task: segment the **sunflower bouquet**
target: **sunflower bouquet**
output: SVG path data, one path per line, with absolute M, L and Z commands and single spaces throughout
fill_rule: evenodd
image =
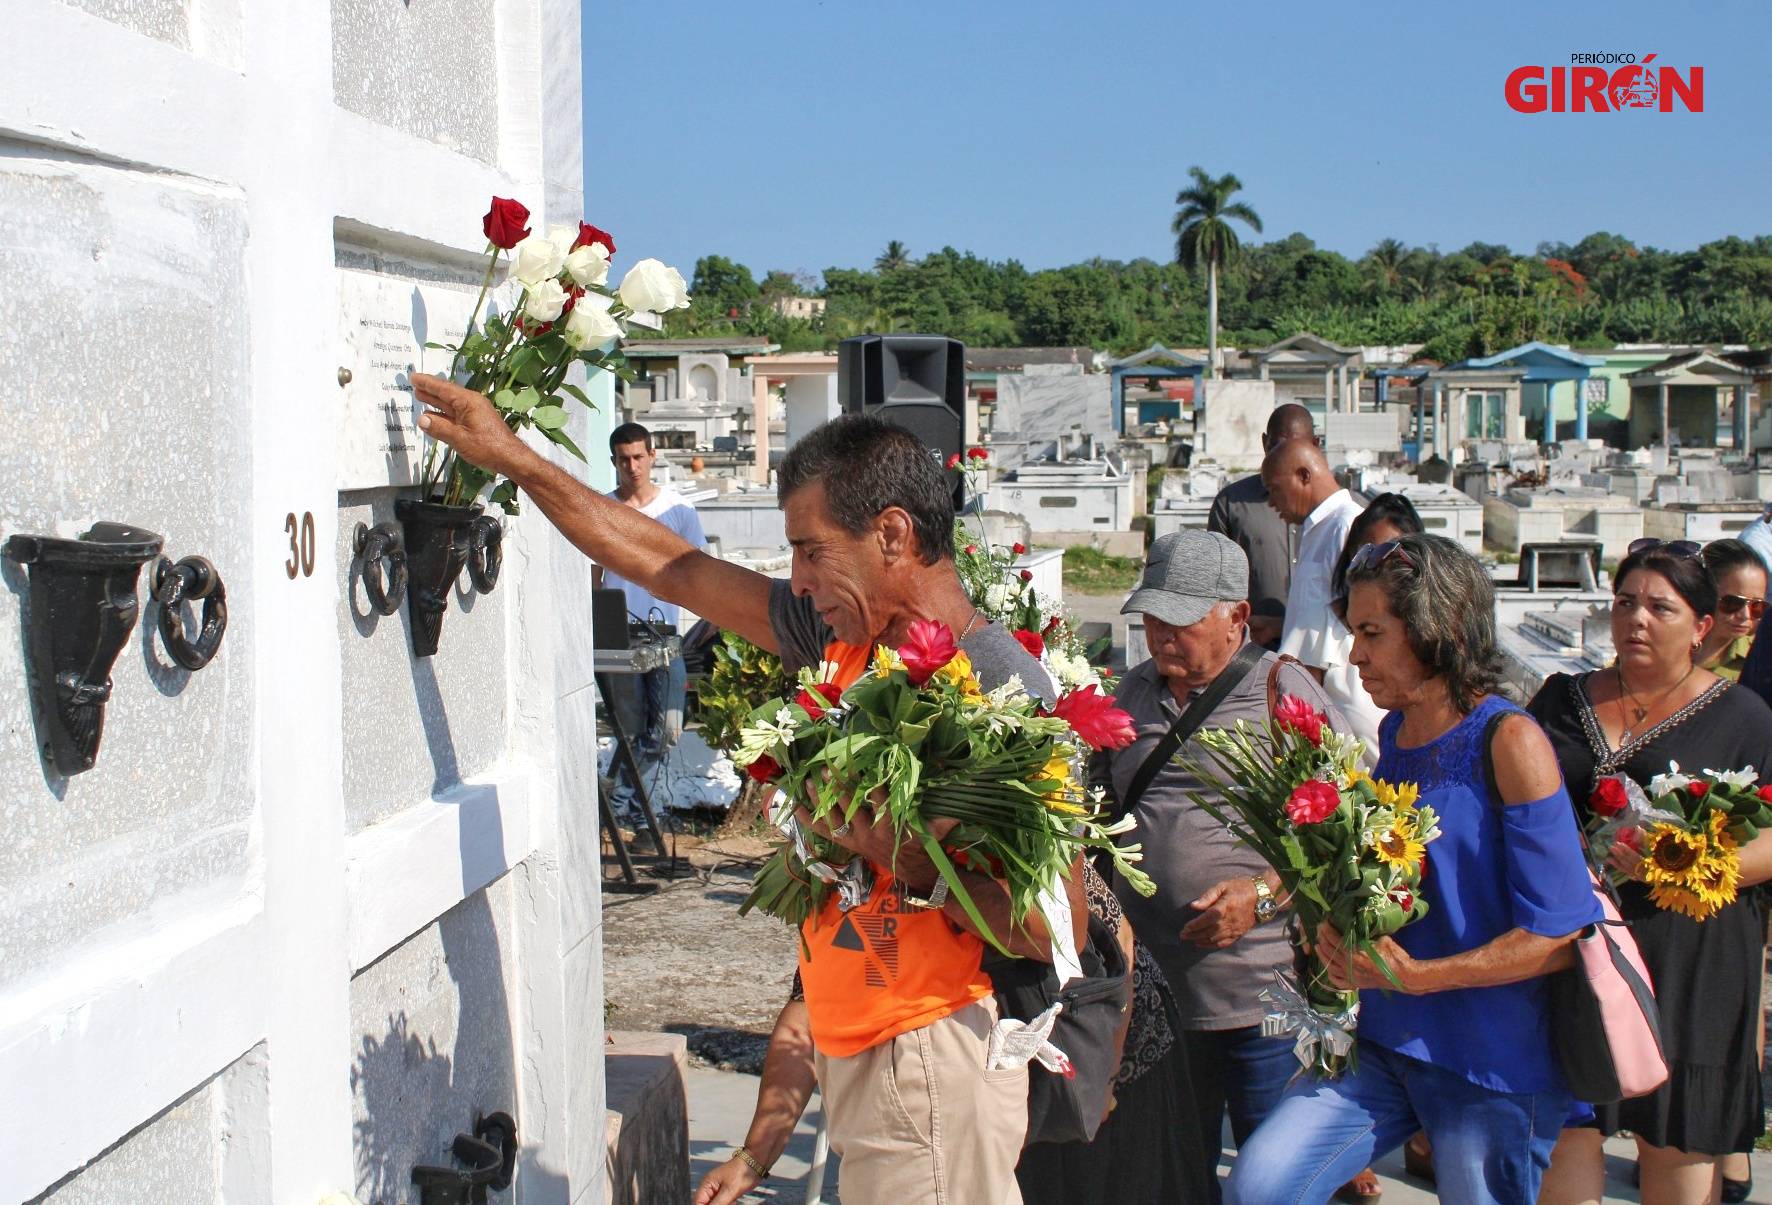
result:
M 1592 818 L 1587 825 L 1590 853 L 1595 864 L 1604 864 L 1612 848 L 1621 844 L 1641 857 L 1637 878 L 1647 886 L 1650 900 L 1658 907 L 1702 922 L 1736 900 L 1740 884 L 1739 847 L 1762 829 L 1772 827 L 1772 785 L 1756 787 L 1757 777 L 1754 767 L 1728 771 L 1706 769 L 1696 776 L 1681 772 L 1677 762 L 1670 762 L 1668 771 L 1652 778 L 1647 792 L 1623 774 L 1601 777 L 1588 799 Z M 1615 883 L 1627 879 L 1617 870 L 1610 872 Z
M 865 807 L 893 827 L 896 853 L 907 841 L 924 850 L 982 936 L 1007 954 L 1006 941 L 992 932 L 961 880 L 959 866 L 990 872 L 1008 884 L 1012 923 L 1019 927 L 1070 870 L 1079 853 L 1102 850 L 1136 889 L 1149 895 L 1155 888 L 1136 866 L 1140 848 L 1114 841 L 1133 827 L 1130 820 L 1109 821 L 1099 795 L 1078 783 L 1075 762 L 1086 750 L 1120 747 L 1132 740 L 1131 718 L 1092 686 L 1067 693 L 1049 711 L 1015 679 L 984 692 L 947 625 L 919 620 L 899 649 L 876 646 L 869 669 L 845 689 L 838 688 L 834 664 L 801 671 L 793 697 L 771 699 L 753 711 L 732 758 L 753 777 L 780 788 L 777 819 L 789 838 L 760 870 L 740 914 L 756 907 L 797 927 L 819 913 L 831 891 L 848 886 L 840 871 L 853 855 L 841 847 L 807 832 L 793 818 L 798 805 L 837 826 L 853 822 Z M 939 841 L 931 828 L 940 819 L 957 822 Z
M 1419 895 L 1425 849 L 1440 833 L 1433 809 L 1418 804 L 1418 786 L 1374 780 L 1361 767 L 1362 742 L 1330 729 L 1324 715 L 1296 696 L 1285 696 L 1267 723 L 1204 731 L 1197 737 L 1208 756 L 1190 767 L 1214 788 L 1192 794 L 1195 802 L 1253 848 L 1276 870 L 1307 936 L 1326 920 L 1345 936 L 1349 949 L 1365 952 L 1390 976 L 1375 943 L 1426 913 L 1427 904 Z M 1336 988 L 1313 956 L 1302 969 L 1303 989 L 1284 978 L 1264 995 L 1278 1007 L 1264 1022 L 1265 1033 L 1296 1032 L 1299 1062 L 1318 1075 L 1334 1077 L 1351 1067 L 1358 995 Z

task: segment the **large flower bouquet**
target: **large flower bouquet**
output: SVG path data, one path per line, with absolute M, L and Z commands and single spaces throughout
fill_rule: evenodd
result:
M 629 270 L 613 294 L 606 290 L 615 243 L 611 234 L 587 223 L 553 227 L 546 235 L 530 233 L 528 210 L 515 200 L 495 197 L 483 221 L 488 257 L 481 288 L 461 343 L 426 345 L 453 353 L 450 375 L 457 382 L 488 396 L 512 430 L 534 429 L 581 461 L 586 457 L 566 433 L 568 398 L 592 407 L 590 397 L 567 377 L 577 363 L 631 377 L 631 371 L 613 344 L 625 333 L 624 318 L 688 306 L 689 301 L 681 274 L 654 259 L 642 259 Z M 473 502 L 495 476 L 432 443 L 423 470 L 424 497 L 456 506 Z M 483 311 L 491 293 L 501 258 L 509 253 L 509 276 L 519 287 L 518 301 L 508 312 Z M 496 484 L 489 499 L 513 515 L 517 511 L 516 484 L 507 480 Z
M 1207 729 L 1197 738 L 1208 754 L 1191 768 L 1215 787 L 1192 795 L 1195 802 L 1253 848 L 1277 871 L 1307 938 L 1326 920 L 1342 933 L 1350 950 L 1365 952 L 1389 975 L 1375 942 L 1423 915 L 1428 907 L 1419 894 L 1426 846 L 1440 834 L 1433 809 L 1418 805 L 1418 787 L 1373 779 L 1361 767 L 1362 742 L 1330 729 L 1324 715 L 1296 696 L 1285 696 L 1268 722 L 1259 726 L 1240 720 L 1234 729 Z M 1313 956 L 1305 965 L 1303 991 L 1283 979 L 1264 995 L 1279 1007 L 1263 1023 L 1267 1033 L 1296 1032 L 1299 1062 L 1318 1075 L 1336 1076 L 1351 1067 L 1358 996 L 1333 986 L 1323 966 Z
M 1740 883 L 1739 846 L 1772 824 L 1772 785 L 1757 787 L 1754 767 L 1730 771 L 1706 769 L 1696 776 L 1681 772 L 1677 762 L 1670 762 L 1668 772 L 1652 778 L 1647 792 L 1623 774 L 1599 778 L 1588 801 L 1591 818 L 1587 826 L 1590 853 L 1595 864 L 1604 864 L 1614 846 L 1622 845 L 1640 856 L 1640 868 L 1634 877 L 1617 870 L 1609 872 L 1616 883 L 1635 877 L 1647 885 L 1650 901 L 1659 907 L 1702 922 L 1736 900 Z
M 895 833 L 895 851 L 908 842 L 923 849 L 983 937 L 1007 954 L 1006 936 L 993 933 L 959 877 L 960 865 L 1001 877 L 1009 887 L 1012 923 L 1019 928 L 1085 851 L 1103 850 L 1136 889 L 1148 895 L 1155 888 L 1136 866 L 1140 848 L 1114 842 L 1133 827 L 1128 819 L 1109 823 L 1098 793 L 1079 785 L 1073 763 L 1083 748 L 1123 747 L 1133 736 L 1130 717 L 1092 687 L 1066 693 L 1049 712 L 1014 679 L 985 693 L 945 624 L 919 620 L 901 648 L 876 647 L 870 669 L 840 692 L 831 665 L 801 672 L 797 694 L 768 701 L 753 712 L 733 759 L 756 778 L 771 782 L 783 792 L 782 819 L 792 838 L 760 870 L 741 913 L 756 907 L 797 927 L 820 911 L 850 853 L 792 823 L 792 808 L 804 804 L 814 819 L 849 824 L 867 807 Z M 939 841 L 931 829 L 941 819 L 957 822 Z

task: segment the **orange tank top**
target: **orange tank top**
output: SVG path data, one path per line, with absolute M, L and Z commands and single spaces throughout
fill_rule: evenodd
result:
M 800 970 L 814 1043 L 828 1057 L 848 1057 L 951 1014 L 993 993 L 989 977 L 981 968 L 985 943 L 938 912 L 916 909 L 904 904 L 905 889 L 892 876 L 877 868 L 874 887 L 864 904 L 843 913 L 833 892 L 820 913 L 803 924 Z M 869 650 L 832 641 L 824 656 L 838 665 L 837 683 L 845 689 L 858 678 L 868 662 Z

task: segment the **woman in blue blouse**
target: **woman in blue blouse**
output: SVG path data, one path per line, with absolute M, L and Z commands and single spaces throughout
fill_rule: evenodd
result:
M 1430 905 L 1426 916 L 1378 946 L 1404 990 L 1399 993 L 1368 956 L 1351 953 L 1329 925 L 1318 932 L 1319 951 L 1342 987 L 1362 989 L 1356 1071 L 1336 1081 L 1297 1080 L 1239 1154 L 1226 1199 L 1245 1205 L 1294 1205 L 1324 1201 L 1355 1172 L 1422 1129 L 1432 1141 L 1440 1200 L 1455 1203 L 1532 1203 L 1572 1100 L 1553 1049 L 1545 975 L 1571 965 L 1571 939 L 1601 916 L 1589 881 L 1581 840 L 1550 744 L 1532 719 L 1492 692 L 1498 680 L 1493 587 L 1480 564 L 1450 539 L 1416 534 L 1362 549 L 1350 563 L 1348 617 L 1355 637 L 1352 659 L 1370 696 L 1390 713 L 1380 727 L 1379 778 L 1416 782 L 1440 818 L 1441 836 L 1428 847 L 1422 893 Z M 1489 782 L 1483 746 L 1496 716 L 1492 740 L 1494 783 Z

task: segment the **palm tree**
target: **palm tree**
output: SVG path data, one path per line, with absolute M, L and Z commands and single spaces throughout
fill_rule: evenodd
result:
M 900 240 L 891 240 L 881 255 L 876 258 L 875 269 L 881 273 L 894 271 L 907 267 L 910 262 L 908 248 Z
M 1188 169 L 1194 185 L 1180 191 L 1176 198 L 1177 211 L 1171 229 L 1177 237 L 1176 254 L 1178 262 L 1190 269 L 1206 265 L 1209 288 L 1209 341 L 1208 374 L 1215 377 L 1217 370 L 1217 283 L 1219 268 L 1233 261 L 1240 249 L 1240 240 L 1229 219 L 1241 220 L 1259 234 L 1262 230 L 1261 219 L 1246 203 L 1228 201 L 1243 186 L 1236 176 L 1229 173 L 1215 180 L 1197 166 Z
M 1399 241 L 1393 238 L 1386 238 L 1377 243 L 1366 255 L 1366 263 L 1382 292 L 1391 292 L 1401 283 L 1403 263 L 1408 256 L 1408 249 Z

